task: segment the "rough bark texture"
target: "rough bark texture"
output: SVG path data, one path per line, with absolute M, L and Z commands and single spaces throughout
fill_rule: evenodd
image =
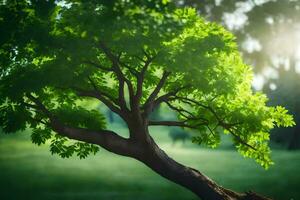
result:
M 177 162 L 171 158 L 161 149 L 157 145 L 151 138 L 146 144 L 140 146 L 143 146 L 142 151 L 138 155 L 137 159 L 142 162 L 157 173 L 163 177 L 184 187 L 191 191 L 203 200 L 267 200 L 270 198 L 263 197 L 253 192 L 242 193 L 238 193 L 222 187 L 218 185 L 213 181 L 203 174 L 197 170 L 183 165 Z

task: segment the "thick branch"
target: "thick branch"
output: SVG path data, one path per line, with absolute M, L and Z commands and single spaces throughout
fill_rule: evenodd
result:
M 55 120 L 57 119 L 49 121 L 51 122 L 51 127 L 57 132 L 61 135 L 62 135 L 71 139 L 72 139 L 89 143 L 98 145 L 104 148 L 109 151 L 120 155 L 127 156 L 133 156 L 136 151 L 134 148 L 134 145 L 130 144 L 129 140 L 126 139 L 120 136 L 114 132 L 109 130 L 93 131 L 81 128 L 75 128 L 67 126 L 64 125 L 57 120 Z
M 122 137 L 112 131 L 107 130 L 95 131 L 82 128 L 73 127 L 67 126 L 60 122 L 60 120 L 49 111 L 43 104 L 39 99 L 30 94 L 26 95 L 30 100 L 34 102 L 40 111 L 46 115 L 49 119 L 50 123 L 50 127 L 59 134 L 68 138 L 89 143 L 99 145 L 107 150 L 120 155 L 132 157 L 138 151 L 135 149 L 135 145 L 131 144 L 129 140 Z

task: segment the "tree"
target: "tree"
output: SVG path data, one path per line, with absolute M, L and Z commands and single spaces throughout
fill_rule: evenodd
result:
M 9 133 L 30 127 L 32 131 L 32 141 L 39 145 L 50 139 L 50 151 L 67 158 L 75 153 L 81 158 L 98 151 L 98 146 L 120 155 L 134 158 L 140 161 L 162 176 L 190 190 L 203 199 L 264 199 L 253 193 L 241 194 L 221 187 L 197 170 L 182 165 L 171 158 L 155 143 L 148 130 L 148 126 L 178 126 L 197 130 L 199 135 L 192 140 L 215 148 L 220 142 L 220 133 L 230 134 L 237 149 L 244 156 L 253 158 L 266 169 L 272 163 L 268 143 L 270 130 L 276 126 L 290 126 L 294 124 L 292 116 L 282 107 L 266 107 L 267 97 L 260 93 L 254 93 L 251 89 L 252 72 L 250 67 L 243 63 L 235 42 L 234 36 L 218 24 L 210 23 L 199 17 L 194 9 L 177 9 L 167 1 L 102 1 L 92 0 L 88 1 L 72 0 L 64 1 L 8 0 L 1 5 L 1 67 L 0 77 L 1 105 L 0 124 L 4 132 Z M 129 130 L 129 138 L 125 138 L 110 130 L 106 129 L 104 117 L 99 111 L 81 107 L 79 101 L 93 99 L 100 101 L 125 121 Z M 165 104 L 177 113 L 179 120 L 169 121 L 151 121 L 148 116 L 161 104 Z

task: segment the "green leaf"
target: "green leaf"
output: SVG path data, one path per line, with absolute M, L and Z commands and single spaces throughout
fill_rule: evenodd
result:
M 45 144 L 46 141 L 51 138 L 51 129 L 45 128 L 36 128 L 32 131 L 31 138 L 32 142 L 38 145 Z

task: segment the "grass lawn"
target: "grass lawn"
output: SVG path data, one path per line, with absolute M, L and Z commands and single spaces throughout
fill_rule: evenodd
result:
M 61 200 L 98 199 L 147 200 L 180 199 L 184 200 L 197 199 L 192 193 L 162 178 L 140 163 L 132 159 L 118 156 L 102 150 L 95 156 L 91 156 L 83 160 L 77 158 L 63 159 L 55 155 L 51 155 L 47 146 L 38 146 L 31 144 L 27 133 L 17 135 L 0 135 L 0 200 L 24 200 L 45 199 Z M 244 158 L 234 151 L 228 150 L 213 150 L 196 147 L 191 144 L 181 145 L 177 144 L 173 148 L 166 136 L 160 136 L 156 133 L 155 139 L 160 139 L 162 148 L 178 161 L 200 170 L 223 186 L 240 191 L 253 190 L 277 199 L 300 199 L 300 152 L 274 151 L 272 155 L 276 164 L 268 170 L 264 170 L 252 160 Z M 165 132 L 165 130 L 159 131 L 155 132 Z

